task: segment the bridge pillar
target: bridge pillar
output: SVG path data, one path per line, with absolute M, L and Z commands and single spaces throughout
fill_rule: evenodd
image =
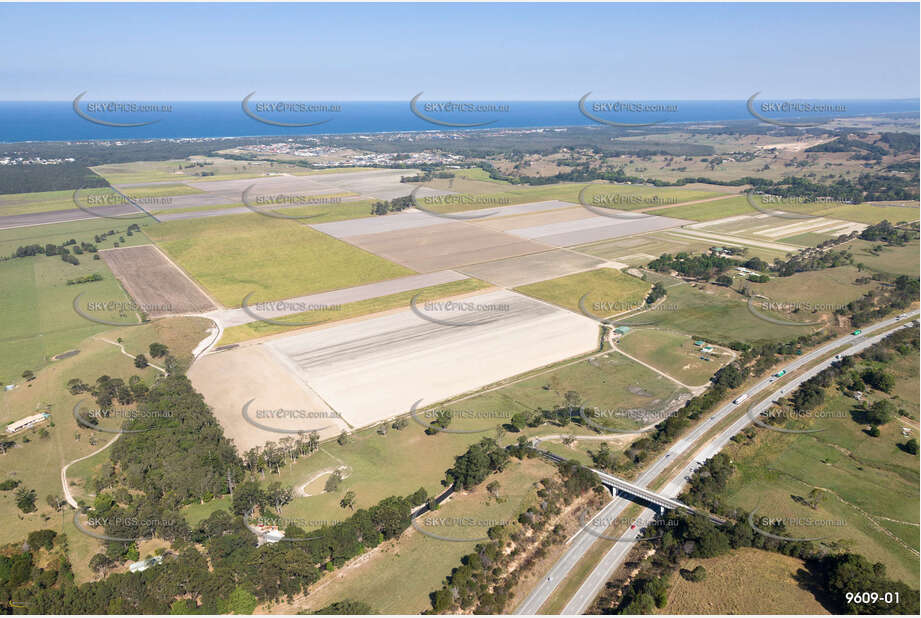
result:
M 610 486 L 610 490 L 612 497 L 613 498 L 619 497 L 618 496 L 618 491 L 616 487 L 612 485 Z

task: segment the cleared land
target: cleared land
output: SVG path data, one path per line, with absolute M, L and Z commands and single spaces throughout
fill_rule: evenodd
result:
M 348 427 L 309 386 L 297 378 L 264 346 L 247 346 L 227 351 L 208 354 L 198 360 L 187 373 L 197 391 L 202 393 L 229 437 L 241 452 L 270 441 L 276 442 L 285 437 L 294 437 L 298 431 L 319 431 L 321 438 L 330 438 Z
M 852 252 L 856 263 L 861 263 L 867 268 L 875 271 L 886 272 L 898 275 L 903 274 L 917 277 L 919 273 L 918 257 L 919 253 L 919 241 L 911 241 L 903 247 L 885 247 L 876 254 L 871 250 L 877 243 L 860 240 L 855 240 L 847 244 L 847 248 Z
M 323 174 L 297 175 L 286 174 L 254 179 L 214 180 L 206 180 L 202 182 L 189 182 L 189 186 L 230 201 L 225 203 L 241 203 L 241 195 L 247 188 L 252 187 L 251 195 L 300 195 L 349 194 L 363 198 L 389 200 L 410 194 L 415 185 L 400 182 L 401 177 L 418 175 L 418 171 L 409 169 L 382 169 L 378 170 L 327 173 Z M 447 192 L 430 189 L 422 189 L 418 196 L 442 194 Z
M 600 318 L 634 310 L 643 306 L 645 297 L 650 289 L 650 284 L 612 268 L 600 268 L 519 287 L 515 291 L 544 300 L 581 314 L 579 300 L 585 296 L 583 305 L 590 314 Z
M 216 300 L 227 307 L 238 307 L 247 294 L 255 292 L 254 297 L 264 301 L 277 300 L 363 284 L 413 274 L 410 270 L 387 261 L 295 222 L 251 214 L 207 219 L 169 222 L 146 227 L 145 231 L 172 259 Z
M 429 537 L 410 527 L 400 538 L 386 544 L 318 582 L 307 596 L 293 607 L 282 606 L 273 610 L 286 613 L 306 609 L 318 609 L 332 602 L 346 598 L 364 601 L 378 612 L 396 614 L 416 614 L 431 608 L 428 594 L 441 587 L 443 578 L 459 565 L 462 557 L 473 550 L 476 541 L 448 542 Z M 485 538 L 487 527 L 480 522 L 502 522 L 511 520 L 537 500 L 534 484 L 542 478 L 553 476 L 553 468 L 537 459 L 511 462 L 504 472 L 492 475 L 475 490 L 454 496 L 436 511 L 419 519 L 418 527 L 436 534 L 461 538 Z M 485 488 L 487 482 L 498 481 L 501 501 L 491 498 Z M 444 525 L 445 522 L 458 522 L 454 525 Z
M 702 289 L 686 284 L 674 285 L 672 278 L 664 278 L 668 292 L 665 302 L 670 309 L 638 315 L 636 319 L 624 318 L 625 325 L 647 323 L 651 318 L 656 327 L 679 331 L 718 342 L 770 340 L 788 340 L 811 331 L 815 327 L 801 326 L 780 326 L 756 317 L 749 309 L 747 302 L 737 292 L 712 285 L 704 285 Z
M 724 364 L 731 359 L 731 355 L 721 348 L 709 354 L 702 352 L 702 346 L 696 346 L 690 336 L 667 331 L 651 328 L 633 330 L 624 336 L 617 345 L 626 353 L 662 371 L 683 383 L 692 386 L 703 385 Z
M 264 479 L 265 484 L 277 481 L 287 486 L 300 486 L 324 470 L 343 465 L 348 466 L 352 473 L 343 482 L 338 493 L 319 493 L 306 499 L 297 499 L 284 509 L 287 517 L 335 520 L 344 516 L 338 500 L 348 490 L 356 491 L 356 508 L 366 508 L 391 495 L 407 495 L 422 486 L 432 495 L 440 491 L 444 472 L 468 446 L 484 437 L 495 437 L 497 428 L 508 423 L 513 414 L 570 405 L 565 396 L 571 391 L 578 394 L 582 406 L 604 412 L 593 420 L 598 427 L 618 431 L 630 431 L 661 420 L 667 412 L 682 404 L 690 394 L 666 378 L 616 352 L 608 352 L 592 358 L 561 362 L 553 367 L 510 378 L 476 394 L 461 397 L 441 406 L 455 412 L 449 430 L 430 436 L 423 432 L 430 419 L 423 405 L 405 429 L 397 430 L 384 423 L 388 430 L 382 436 L 375 427 L 354 431 L 346 444 L 328 443 L 312 456 L 300 459 Z M 499 439 L 502 444 L 513 444 L 521 435 L 534 436 L 557 434 L 597 435 L 594 428 L 570 424 L 566 427 L 547 426 L 504 432 Z M 183 511 L 190 522 L 200 521 L 216 508 L 229 508 L 229 499 L 187 506 Z M 589 463 L 587 451 L 596 449 L 599 441 L 579 440 L 575 450 L 545 441 L 544 445 L 553 450 L 557 449 Z M 623 433 L 605 440 L 614 448 L 635 438 L 636 434 Z
M 246 179 L 285 174 L 292 175 L 311 175 L 324 173 L 299 166 L 276 162 L 256 161 L 243 161 L 219 157 L 191 156 L 185 159 L 177 159 L 161 161 L 142 161 L 95 166 L 91 169 L 114 185 L 123 185 L 157 183 L 172 183 L 188 181 L 218 181 L 232 179 Z M 340 173 L 349 170 L 335 170 Z
M 802 321 L 813 321 L 825 314 L 832 314 L 835 309 L 859 298 L 869 291 L 877 287 L 877 283 L 872 281 L 858 284 L 854 282 L 859 278 L 868 276 L 866 272 L 861 273 L 855 266 L 844 266 L 815 271 L 796 273 L 788 277 L 773 277 L 764 284 L 750 284 L 749 288 L 752 292 L 766 296 L 774 301 L 803 307 L 792 319 Z
M 59 257 L 39 255 L 0 261 L 0 287 L 5 293 L 0 296 L 0 313 L 3 317 L 0 327 L 0 380 L 8 384 L 16 382 L 24 370 L 37 370 L 46 364 L 51 357 L 75 348 L 79 342 L 91 335 L 112 328 L 83 318 L 74 311 L 73 304 L 75 297 L 82 293 L 87 297 L 115 302 L 122 306 L 130 304 L 130 300 L 103 261 L 92 259 L 92 254 L 85 252 L 78 256 L 79 265 L 64 263 Z M 72 238 L 80 242 L 95 243 L 101 250 L 123 240 L 122 245 L 148 241 L 143 235 L 121 236 L 117 233 L 96 244 L 93 235 L 112 229 L 124 232 L 124 227 L 118 228 L 108 221 L 101 223 L 96 221 L 94 226 L 87 223 L 44 226 L 25 235 L 21 230 L 0 231 L 0 254 L 11 255 L 20 245 L 53 243 L 59 245 Z M 137 322 L 137 315 L 121 316 L 117 307 L 103 307 L 91 314 L 101 319 L 116 322 Z M 69 286 L 67 281 L 98 274 L 102 280 Z
M 812 593 L 802 587 L 797 578 L 798 573 L 805 570 L 803 560 L 772 552 L 749 548 L 741 548 L 719 558 L 701 559 L 691 559 L 682 564 L 683 569 L 692 570 L 698 566 L 703 566 L 707 573 L 706 581 L 690 582 L 677 575 L 672 578 L 666 607 L 657 612 L 664 614 L 718 615 L 733 614 L 829 614 Z
M 819 411 L 822 417 L 800 417 L 779 426 L 790 429 L 823 429 L 809 434 L 790 434 L 758 429 L 754 439 L 731 445 L 727 453 L 736 462 L 737 472 L 730 481 L 727 502 L 749 510 L 757 508 L 760 516 L 786 519 L 787 534 L 792 537 L 828 537 L 821 543 L 833 548 L 843 545 L 875 562 L 886 564 L 888 575 L 913 585 L 918 579 L 918 459 L 896 446 L 905 442 L 901 427 L 911 425 L 911 436 L 917 437 L 916 424 L 897 418 L 879 427 L 880 437 L 868 436 L 854 400 L 830 388 Z M 914 399 L 918 382 L 917 357 L 909 355 L 885 366 L 896 378 L 895 392 Z M 825 490 L 816 508 L 809 507 L 801 499 L 817 488 Z M 811 520 L 821 522 L 844 522 L 822 527 L 800 524 Z M 871 391 L 868 400 L 888 399 L 889 395 Z M 914 400 L 908 412 L 916 412 Z
M 100 252 L 103 259 L 138 305 L 140 310 L 152 317 L 182 313 L 203 313 L 215 308 L 210 299 L 183 273 L 174 265 L 153 245 L 144 245 L 134 247 L 113 249 Z
M 723 241 L 718 243 L 705 239 L 679 235 L 673 230 L 620 239 L 605 241 L 578 247 L 579 252 L 635 266 L 643 265 L 665 253 L 675 254 L 682 251 L 693 252 L 705 251 L 714 245 L 743 247 L 740 243 Z M 778 257 L 783 257 L 789 252 L 785 249 L 777 250 L 761 247 L 748 246 L 748 255 L 759 257 L 767 261 L 772 261 Z
M 273 340 L 267 344 L 284 358 L 288 367 L 305 381 L 350 424 L 358 427 L 407 412 L 418 401 L 425 405 L 591 350 L 598 345 L 598 326 L 592 321 L 510 292 L 501 291 L 467 297 L 462 308 L 449 307 L 437 302 L 421 304 L 416 309 L 430 320 L 408 310 L 365 320 L 333 325 Z

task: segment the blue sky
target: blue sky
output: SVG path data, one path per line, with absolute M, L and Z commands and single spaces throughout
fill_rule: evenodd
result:
M 757 90 L 765 97 L 839 98 L 917 98 L 919 94 L 919 4 L 822 4 L 347 4 L 339 5 L 175 4 L 0 4 L 0 68 L 1 100 L 69 100 L 86 89 L 91 99 L 180 100 L 238 100 L 253 90 L 263 97 L 312 100 L 406 100 L 421 90 L 429 97 L 489 100 L 572 100 L 591 90 L 595 97 L 630 99 L 744 99 Z

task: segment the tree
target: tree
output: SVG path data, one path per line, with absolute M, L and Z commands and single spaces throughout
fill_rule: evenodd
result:
M 143 354 L 138 354 L 134 360 L 134 364 L 136 368 L 142 369 L 147 367 L 149 363 L 146 358 Z
M 824 490 L 817 488 L 813 488 L 810 492 L 808 496 L 808 502 L 810 507 L 816 510 L 818 506 L 824 499 L 826 494 Z
M 223 614 L 230 613 L 240 615 L 251 615 L 258 604 L 258 600 L 251 592 L 240 586 L 237 586 L 226 599 L 218 601 L 218 611 Z
M 654 303 L 659 299 L 663 297 L 667 294 L 667 290 L 661 282 L 655 283 L 646 299 L 646 303 L 650 305 Z
M 232 504 L 232 509 L 235 514 L 247 516 L 251 514 L 256 506 L 260 506 L 265 503 L 266 497 L 256 481 L 250 480 L 241 484 L 236 490 L 233 495 Z
M 866 420 L 869 424 L 877 426 L 884 425 L 893 419 L 896 409 L 895 405 L 891 401 L 885 400 L 880 400 L 873 403 L 866 412 L 864 416 Z
M 486 488 L 488 492 L 494 499 L 498 499 L 499 495 L 500 483 L 494 480 L 487 484 Z
M 156 342 L 149 344 L 149 353 L 152 358 L 158 358 L 166 356 L 168 352 L 168 348 L 163 344 Z
M 63 506 L 66 502 L 62 497 L 54 495 L 49 495 L 46 497 L 46 501 L 49 506 L 56 511 L 60 511 Z
M 333 493 L 337 491 L 341 483 L 342 479 L 341 473 L 337 470 L 330 475 L 325 484 L 324 491 L 328 493 Z
M 354 510 L 356 494 L 353 490 L 348 490 L 341 500 L 339 504 L 341 508 L 348 508 Z
M 510 420 L 510 425 L 515 428 L 516 431 L 521 431 L 527 424 L 529 419 L 529 415 L 525 412 L 519 412 L 513 416 Z
M 35 379 L 35 376 L 33 371 L 29 370 L 25 370 L 22 374 L 22 377 L 27 381 L 31 381 Z
M 730 276 L 725 274 L 721 274 L 716 278 L 715 283 L 719 285 L 728 287 L 732 285 L 734 279 Z
M 15 492 L 16 506 L 24 513 L 28 513 L 36 511 L 36 502 L 37 496 L 35 490 L 21 487 Z
M 866 369 L 860 376 L 864 383 L 868 384 L 877 390 L 888 393 L 895 387 L 895 378 L 881 369 Z
M 341 446 L 345 446 L 350 442 L 350 438 L 348 432 L 343 429 L 337 439 L 337 443 Z
M 916 439 L 912 438 L 907 441 L 904 446 L 904 450 L 910 454 L 914 455 L 918 455 L 919 451 L 919 444 Z
M 564 401 L 566 405 L 570 408 L 576 408 L 580 407 L 582 400 L 582 396 L 577 392 L 572 390 L 568 390 L 563 396 Z
M 89 568 L 95 573 L 105 573 L 114 563 L 105 553 L 97 553 L 91 557 L 88 564 Z

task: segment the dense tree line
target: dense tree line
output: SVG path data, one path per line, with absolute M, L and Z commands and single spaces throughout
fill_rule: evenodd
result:
M 693 255 L 687 252 L 679 252 L 673 256 L 667 253 L 650 262 L 647 267 L 658 272 L 666 273 L 674 271 L 685 276 L 706 280 L 710 279 L 742 264 L 741 261 L 709 253 Z
M 906 275 L 900 275 L 892 279 L 889 275 L 877 273 L 872 278 L 886 284 L 867 292 L 861 297 L 836 310 L 836 314 L 849 317 L 852 325 L 858 327 L 883 318 L 894 310 L 905 310 L 918 300 L 921 283 L 918 278 L 913 278 Z
M 389 201 L 378 201 L 373 203 L 371 207 L 371 215 L 385 215 L 394 212 L 398 212 L 414 206 L 413 200 L 411 196 L 402 196 Z
M 202 397 L 184 375 L 178 373 L 164 378 L 155 384 L 138 404 L 138 414 L 125 427 L 134 433 L 126 433 L 111 447 L 110 458 L 112 468 L 108 476 L 109 486 L 117 484 L 145 492 L 147 500 L 170 510 L 197 501 L 207 494 L 218 496 L 229 493 L 244 477 L 243 463 Z
M 471 445 L 465 453 L 456 457 L 454 466 L 446 471 L 445 485 L 452 485 L 458 489 L 468 490 L 479 484 L 491 473 L 501 471 L 508 461 L 510 456 L 509 451 L 502 447 L 492 438 L 483 438 L 477 443 Z
M 894 246 L 902 246 L 906 244 L 911 240 L 918 238 L 918 232 L 914 230 L 908 230 L 895 227 L 888 220 L 884 220 L 879 223 L 868 227 L 859 234 L 859 238 L 869 241 L 876 242 L 881 241 Z
M 87 165 L 76 162 L 63 162 L 53 165 L 0 165 L 0 194 L 13 194 L 87 188 L 108 187 L 109 183 L 101 176 L 89 169 Z
M 12 259 L 30 257 L 41 255 L 49 256 L 60 255 L 64 256 L 69 255 L 71 250 L 78 255 L 85 253 L 97 254 L 98 249 L 95 244 L 85 241 L 78 241 L 72 238 L 58 245 L 52 243 L 40 244 L 36 243 L 20 246 L 7 258 L 0 259 Z M 94 242 L 98 244 L 104 242 L 108 237 L 121 233 L 113 229 L 94 236 Z M 131 224 L 126 231 L 126 235 L 131 236 L 134 231 L 139 231 L 140 227 L 136 224 Z
M 462 557 L 460 566 L 454 568 L 440 589 L 431 593 L 432 613 L 451 613 L 502 614 L 505 610 L 512 590 L 535 563 L 545 557 L 550 547 L 566 540 L 564 527 L 559 523 L 551 526 L 552 520 L 576 499 L 592 490 L 596 491 L 593 507 L 601 506 L 603 491 L 595 475 L 574 461 L 558 464 L 559 477 L 542 479 L 539 483 L 536 504 L 519 513 L 516 521 L 507 525 L 495 525 L 487 531 L 488 541 L 477 544 L 473 552 Z

